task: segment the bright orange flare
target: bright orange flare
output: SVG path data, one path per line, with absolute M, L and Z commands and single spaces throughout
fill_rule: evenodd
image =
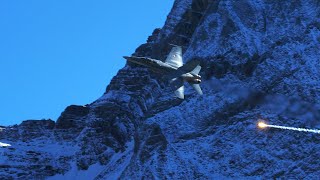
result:
M 258 125 L 259 128 L 263 129 L 267 127 L 267 126 L 268 125 L 263 122 L 259 122 Z

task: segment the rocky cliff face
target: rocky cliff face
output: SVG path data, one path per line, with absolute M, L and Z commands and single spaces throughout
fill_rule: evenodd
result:
M 176 99 L 158 76 L 139 66 L 128 64 L 114 77 L 101 98 L 86 106 L 69 106 L 62 114 L 57 122 L 50 120 L 26 121 L 19 125 L 7 127 L 0 132 L 0 141 L 8 142 L 14 146 L 0 149 L 0 179 L 10 179 L 14 178 L 27 179 L 34 178 L 41 179 L 49 177 L 53 179 L 66 178 L 113 179 L 160 179 L 165 178 L 172 179 L 251 178 L 295 178 L 318 179 L 320 175 L 320 163 L 317 159 L 320 155 L 320 135 L 273 129 L 262 131 L 256 128 L 257 119 L 264 118 L 271 124 L 310 128 L 320 128 L 320 78 L 320 0 L 299 0 L 289 1 L 267 0 L 176 0 L 163 28 L 155 30 L 146 43 L 138 47 L 134 55 L 164 59 L 170 50 L 169 43 L 183 46 L 185 62 L 194 59 L 200 60 L 203 67 L 203 96 L 196 95 L 191 88 L 187 88 L 185 100 Z

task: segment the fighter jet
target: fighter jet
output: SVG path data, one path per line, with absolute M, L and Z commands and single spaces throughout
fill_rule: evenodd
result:
M 175 90 L 175 94 L 179 99 L 184 99 L 184 82 L 188 82 L 196 91 L 198 94 L 202 95 L 203 93 L 200 87 L 201 80 L 201 76 L 198 74 L 201 70 L 201 66 L 199 65 L 199 61 L 190 61 L 183 66 L 182 52 L 182 48 L 179 46 L 174 46 L 165 61 L 158 60 L 145 57 L 136 57 L 134 56 L 130 57 L 124 56 L 125 59 L 130 62 L 144 66 L 148 68 L 154 72 L 162 74 L 164 79 L 169 81 L 170 86 Z

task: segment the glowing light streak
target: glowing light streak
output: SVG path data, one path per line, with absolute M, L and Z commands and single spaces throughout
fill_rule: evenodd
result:
M 270 128 L 274 128 L 288 130 L 298 131 L 303 132 L 307 132 L 320 134 L 320 130 L 314 129 L 298 128 L 292 127 L 282 126 L 274 125 L 270 125 L 266 123 L 265 122 L 260 120 L 258 123 L 258 127 L 261 129 L 264 129 L 268 127 Z

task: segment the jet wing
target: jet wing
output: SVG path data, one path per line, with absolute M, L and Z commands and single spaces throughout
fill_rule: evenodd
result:
M 169 64 L 174 67 L 178 68 L 182 66 L 183 66 L 182 53 L 182 48 L 179 46 L 175 46 L 177 47 L 173 47 L 167 58 L 165 62 L 168 64 Z

